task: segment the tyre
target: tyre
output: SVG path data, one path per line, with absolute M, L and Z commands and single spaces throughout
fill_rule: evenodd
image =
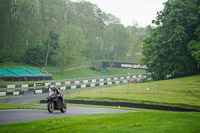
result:
M 47 108 L 48 108 L 49 113 L 52 113 L 54 110 L 54 103 L 52 102 L 48 102 Z
M 65 102 L 65 106 L 64 106 L 59 110 L 63 113 L 65 113 L 67 110 L 67 106 Z

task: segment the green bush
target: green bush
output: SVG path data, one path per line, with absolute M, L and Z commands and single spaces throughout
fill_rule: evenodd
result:
M 30 45 L 26 51 L 25 56 L 25 62 L 32 65 L 37 66 L 43 65 L 44 63 L 45 55 L 45 51 L 43 46 L 38 44 L 36 45 Z
M 0 50 L 0 63 L 4 63 L 5 61 L 5 52 L 2 50 Z
M 101 67 L 99 66 L 91 66 L 90 68 L 91 70 L 100 72 L 101 71 Z

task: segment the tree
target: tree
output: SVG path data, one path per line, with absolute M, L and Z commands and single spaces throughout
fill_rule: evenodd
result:
M 191 54 L 197 62 L 198 64 L 199 65 L 200 65 L 200 24 L 195 31 L 195 33 L 193 33 L 197 36 L 196 40 L 191 40 L 188 45 L 188 48 Z M 197 66 L 199 67 L 200 67 L 200 66 Z
M 81 1 L 78 3 L 74 3 L 73 6 L 74 7 L 73 11 L 76 18 L 76 19 L 73 24 L 75 24 L 81 28 L 82 28 L 83 31 L 85 35 L 86 43 L 86 47 L 84 52 L 83 53 L 84 56 L 92 60 L 95 59 L 100 58 L 99 53 L 101 53 L 101 49 L 103 44 L 104 33 L 105 29 L 105 21 L 104 21 L 107 16 L 95 5 L 89 2 L 85 1 Z
M 37 66 L 43 65 L 44 63 L 44 56 L 45 58 L 44 52 L 45 54 L 44 50 L 45 51 L 43 46 L 39 44 L 35 44 L 37 45 L 30 45 L 27 49 L 26 53 L 25 54 L 25 62 L 32 65 Z
M 159 12 L 156 20 L 153 20 L 154 23 L 157 24 L 157 28 L 153 30 L 148 38 L 144 42 L 143 53 L 145 57 L 145 62 L 148 66 L 148 71 L 151 72 L 153 79 L 163 79 L 170 75 L 173 77 L 183 76 L 197 72 L 197 63 L 191 55 L 188 49 L 187 45 L 192 38 L 194 37 L 193 33 L 199 22 L 199 17 L 197 8 L 199 3 L 198 0 L 192 0 L 188 1 L 182 0 L 170 0 L 165 3 L 164 11 Z
M 73 55 L 66 55 L 68 62 L 78 62 L 79 57 L 82 56 L 92 60 L 100 59 L 115 60 L 121 60 L 127 58 L 130 54 L 130 45 L 129 38 L 130 36 L 126 29 L 120 24 L 120 20 L 116 17 L 111 14 L 107 14 L 104 12 L 96 5 L 86 1 L 82 0 L 78 2 L 74 2 L 70 0 L 4 0 L 0 0 L 0 62 L 13 61 L 19 62 L 20 61 L 24 61 L 24 58 L 30 50 L 32 48 L 39 44 L 45 49 L 45 53 L 44 64 L 46 68 L 49 63 L 61 62 L 57 61 L 58 57 L 62 58 L 63 50 L 60 46 L 65 47 L 62 45 L 58 44 L 58 38 L 65 35 L 63 27 L 76 27 L 75 30 L 81 30 L 81 36 L 84 36 L 84 41 L 85 43 L 81 51 L 77 49 L 79 52 Z M 141 39 L 135 42 L 138 42 L 138 50 L 140 50 Z M 73 48 L 69 42 L 67 44 L 67 49 Z M 80 41 L 78 37 L 72 41 Z M 33 64 L 33 60 L 38 58 L 31 58 L 31 63 Z M 59 42 L 62 42 L 64 44 L 63 37 Z M 70 26 L 71 23 L 74 26 Z M 68 38 L 70 40 L 72 38 Z M 64 40 L 67 42 L 68 40 Z M 54 54 L 59 53 L 61 54 Z M 28 60 L 25 61 L 29 62 Z
M 56 48 L 57 50 L 59 48 L 58 41 L 58 35 L 52 31 L 50 31 L 48 40 L 45 42 L 46 50 L 45 66 L 46 69 L 48 62 L 49 59 L 51 62 L 51 58 L 55 55 Z
M 119 61 L 120 58 L 124 56 L 126 56 L 126 54 L 130 47 L 130 36 L 128 32 L 124 26 L 120 24 L 111 24 L 113 25 L 109 25 L 107 33 L 107 45 L 110 46 L 110 50 L 112 53 L 114 61 Z
M 75 60 L 79 59 L 80 58 L 83 51 L 85 47 L 85 40 L 83 31 L 78 27 L 71 24 L 66 26 L 65 26 L 59 39 L 59 53 L 58 51 L 56 56 L 55 56 L 58 66 L 60 66 L 61 70 L 64 70 L 64 68 L 68 63 L 75 62 Z
M 129 31 L 131 40 L 131 46 L 129 50 L 129 56 L 128 56 L 130 61 L 133 62 L 141 64 L 142 63 L 142 59 L 143 55 L 142 54 L 142 50 L 143 40 L 149 35 L 151 30 L 151 26 L 150 25 L 146 27 L 142 28 L 143 27 L 138 27 L 138 25 L 136 21 L 134 21 L 134 25 L 132 26 L 128 26 L 127 29 Z
M 18 0 L 14 1 L 10 0 L 3 0 L 1 1 L 0 2 L 0 41 L 0 47 L 5 51 L 13 50 L 12 51 L 14 55 L 15 53 L 15 56 L 19 57 L 23 56 L 26 49 L 27 44 L 28 46 L 28 41 L 30 30 L 30 20 L 33 14 L 34 4 L 33 5 L 34 1 Z M 20 58 L 17 59 L 20 60 Z M 29 24 L 29 28 L 28 26 Z

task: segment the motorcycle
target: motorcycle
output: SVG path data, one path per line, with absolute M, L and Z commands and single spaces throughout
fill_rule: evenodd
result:
M 59 110 L 63 113 L 65 113 L 67 109 L 67 106 L 65 102 L 63 106 L 62 101 L 60 101 L 59 97 L 52 91 L 50 91 L 49 96 L 47 98 L 48 105 L 47 106 L 49 112 L 51 113 L 55 110 Z

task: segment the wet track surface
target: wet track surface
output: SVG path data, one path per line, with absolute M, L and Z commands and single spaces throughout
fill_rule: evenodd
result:
M 111 113 L 121 113 L 130 112 L 132 111 L 122 110 L 113 109 L 95 108 L 94 108 L 76 107 L 68 107 L 68 111 L 67 109 L 66 113 L 62 113 L 58 110 L 57 110 L 52 113 L 50 113 L 46 110 L 27 109 L 14 109 L 4 110 L 0 110 L 0 124 L 5 124 L 12 123 L 29 121 L 46 119 L 49 118 L 67 117 L 68 117 L 80 115 L 100 114 Z
M 0 110 L 0 124 L 4 124 L 20 122 L 24 122 L 29 121 L 46 119 L 51 118 L 66 117 L 82 115 L 102 114 L 109 113 L 119 113 L 134 112 L 132 111 L 125 110 L 113 109 L 97 108 L 77 107 L 68 106 L 66 113 L 62 113 L 58 110 L 56 110 L 52 113 L 50 113 L 46 110 L 28 109 L 14 109 L 4 110 Z M 29 105 L 23 104 L 30 101 L 34 101 L 39 100 L 46 99 L 48 93 L 40 94 L 33 94 L 33 92 L 27 92 L 22 96 L 10 97 L 6 97 L 0 98 L 0 103 L 14 104 L 17 105 L 29 106 L 42 108 L 46 108 L 46 105 Z

